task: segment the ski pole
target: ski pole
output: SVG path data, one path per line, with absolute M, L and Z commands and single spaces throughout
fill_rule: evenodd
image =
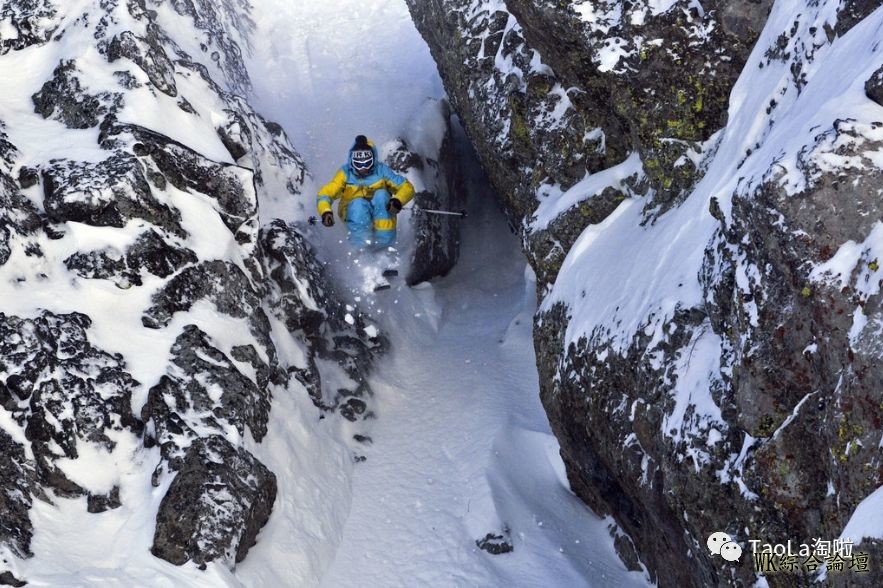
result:
M 410 210 L 413 212 L 419 212 L 433 214 L 453 216 L 457 216 L 463 218 L 467 218 L 467 213 L 465 210 L 457 211 L 450 211 L 429 209 L 419 208 L 414 208 L 412 209 L 404 209 L 406 210 Z

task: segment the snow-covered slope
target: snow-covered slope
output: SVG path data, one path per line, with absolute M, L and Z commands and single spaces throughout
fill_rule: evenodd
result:
M 537 375 L 531 341 L 532 316 L 536 308 L 536 281 L 494 200 L 485 197 L 490 187 L 475 173 L 466 181 L 470 215 L 463 225 L 463 254 L 456 268 L 443 280 L 410 289 L 401 284 L 377 299 L 375 307 L 390 337 L 391 351 L 371 377 L 378 415 L 353 478 L 353 504 L 336 557 L 321 584 L 329 588 L 357 586 L 392 588 L 418 586 L 648 586 L 644 572 L 628 572 L 616 555 L 608 529 L 615 524 L 609 518 L 596 516 L 569 491 L 558 449 L 539 399 Z M 512 550 L 494 554 L 495 548 Z
M 248 553 L 265 524 L 256 556 L 267 586 L 316 581 L 348 504 L 351 424 L 364 412 L 368 387 L 363 375 L 384 342 L 378 330 L 337 300 L 311 250 L 295 225 L 271 219 L 304 220 L 313 195 L 303 196 L 307 178 L 304 165 L 279 125 L 264 120 L 243 98 L 251 83 L 240 48 L 248 48 L 254 27 L 247 3 L 235 1 L 117 2 L 5 2 L 0 13 L 0 67 L 5 75 L 0 97 L 0 455 L 1 573 L 38 585 L 74 586 L 238 583 L 231 571 Z

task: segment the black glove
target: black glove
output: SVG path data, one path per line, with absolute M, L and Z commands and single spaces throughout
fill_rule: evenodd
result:
M 322 216 L 322 224 L 327 227 L 332 227 L 334 224 L 333 212 L 325 212 Z
M 386 208 L 389 213 L 394 214 L 398 214 L 402 209 L 402 204 L 397 198 L 391 198 L 387 204 Z

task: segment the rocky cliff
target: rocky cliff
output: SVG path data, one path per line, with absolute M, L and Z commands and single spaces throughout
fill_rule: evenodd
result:
M 645 568 L 662 586 L 749 585 L 756 580 L 750 556 L 733 565 L 709 554 L 704 542 L 710 533 L 723 530 L 747 547 L 747 540 L 809 542 L 840 537 L 860 503 L 881 486 L 880 284 L 883 111 L 880 98 L 883 13 L 873 1 L 740 0 L 735 2 L 649 1 L 408 0 L 413 18 L 432 50 L 453 105 L 515 226 L 537 276 L 541 304 L 534 327 L 543 402 L 560 443 L 572 489 L 599 513 L 612 514 L 624 532 L 616 541 L 626 564 Z M 860 532 L 861 548 L 883 558 L 873 532 Z M 765 578 L 772 585 L 791 585 L 808 579 L 783 573 Z
M 374 353 L 384 348 L 384 337 L 356 311 L 339 302 L 303 234 L 306 169 L 280 127 L 257 114 L 242 96 L 250 84 L 239 47 L 247 47 L 251 27 L 246 2 L 112 0 L 69 2 L 12 0 L 0 8 L 0 65 L 6 76 L 0 110 L 0 407 L 0 583 L 17 583 L 47 571 L 64 548 L 33 550 L 32 539 L 54 508 L 97 514 L 119 509 L 119 528 L 128 527 L 156 556 L 177 565 L 190 562 L 203 569 L 214 561 L 231 569 L 246 556 L 270 516 L 280 490 L 273 464 L 259 460 L 275 404 L 281 396 L 294 411 L 283 420 L 307 424 L 338 414 L 353 422 L 366 416 L 370 391 L 364 377 Z M 262 218 L 261 209 L 280 199 L 297 209 L 286 221 Z M 317 449 L 293 436 L 288 450 L 335 452 L 332 447 Z M 155 520 L 142 527 L 130 521 L 142 515 Z M 96 530 L 103 542 L 115 536 Z

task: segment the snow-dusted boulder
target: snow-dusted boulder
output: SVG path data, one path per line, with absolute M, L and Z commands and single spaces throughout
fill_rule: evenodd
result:
M 199 437 L 189 448 L 182 459 L 179 471 L 160 505 L 152 550 L 153 555 L 179 565 L 192 561 L 204 569 L 207 562 L 219 559 L 231 567 L 244 559 L 249 549 L 255 545 L 257 534 L 269 519 L 277 493 L 276 476 L 244 449 L 235 447 L 222 436 Z
M 614 515 L 622 530 L 615 542 L 625 561 L 635 568 L 642 562 L 663 585 L 750 585 L 756 580 L 750 556 L 737 565 L 711 556 L 704 542 L 712 531 L 727 531 L 746 548 L 749 537 L 773 543 L 838 537 L 848 525 L 863 531 L 862 549 L 879 558 L 881 529 L 849 521 L 860 503 L 879 486 L 881 382 L 879 320 L 881 233 L 881 133 L 879 33 L 883 17 L 877 2 L 719 2 L 547 2 L 449 0 L 435 3 L 409 2 L 414 19 L 433 51 L 452 101 L 515 224 L 521 228 L 526 253 L 538 276 L 541 302 L 534 329 L 543 402 L 560 443 L 572 489 L 599 513 Z M 773 586 L 794 578 L 781 574 L 765 578 Z

